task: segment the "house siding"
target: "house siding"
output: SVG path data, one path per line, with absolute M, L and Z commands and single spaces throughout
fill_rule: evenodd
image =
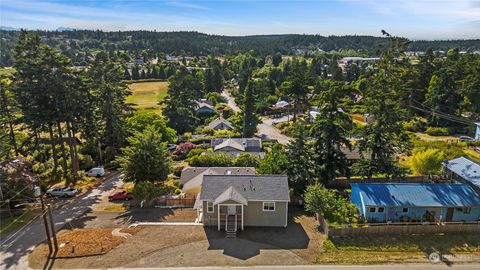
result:
M 407 207 L 409 206 L 401 207 L 384 207 L 384 213 L 379 213 L 377 212 L 373 213 L 369 212 L 369 207 L 383 207 L 381 206 L 366 206 L 366 211 L 365 216 L 369 222 L 385 222 L 390 221 L 397 222 L 401 221 L 405 218 L 423 220 L 427 210 L 431 212 L 434 211 L 435 213 L 435 219 L 438 220 L 446 221 L 447 215 L 448 207 Z M 453 213 L 452 222 L 459 221 L 478 221 L 480 218 L 480 207 L 472 207 L 470 213 L 467 214 L 462 211 L 458 211 L 455 207 Z M 408 208 L 408 212 L 403 214 L 403 208 Z
M 244 226 L 254 226 L 277 227 L 284 227 L 286 226 L 288 207 L 288 202 L 275 202 L 275 211 L 263 211 L 263 202 L 259 201 L 249 201 L 247 206 L 244 206 Z M 214 213 L 207 213 L 207 202 L 203 200 L 203 224 L 206 226 L 217 226 L 218 211 L 218 207 L 216 204 L 214 207 Z M 236 204 L 236 202 L 232 201 L 227 201 L 221 204 Z M 240 213 L 240 206 L 237 206 L 237 213 Z

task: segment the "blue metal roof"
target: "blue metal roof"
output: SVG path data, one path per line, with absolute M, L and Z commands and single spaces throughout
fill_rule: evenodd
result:
M 439 207 L 463 207 L 480 206 L 480 195 L 473 188 L 466 184 L 431 184 L 409 183 L 373 183 L 371 184 L 351 184 L 352 188 L 352 198 L 357 198 L 363 206 L 394 206 Z
M 480 187 L 480 165 L 464 157 L 459 158 L 444 162 L 444 167 L 466 180 L 470 182 L 479 187 Z

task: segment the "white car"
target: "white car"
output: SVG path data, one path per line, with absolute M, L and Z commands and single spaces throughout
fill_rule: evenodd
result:
M 47 196 L 56 197 L 71 197 L 75 196 L 78 192 L 78 190 L 74 188 L 62 187 L 55 187 L 57 188 L 52 188 L 46 191 Z
M 87 173 L 86 171 L 86 175 L 92 177 L 101 177 L 105 175 L 105 171 L 103 167 L 97 167 L 90 169 Z

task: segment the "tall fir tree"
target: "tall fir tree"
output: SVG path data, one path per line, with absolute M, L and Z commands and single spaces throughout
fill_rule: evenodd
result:
M 255 133 L 258 122 L 258 118 L 256 114 L 255 103 L 255 95 L 254 97 L 255 86 L 253 81 L 249 80 L 247 84 L 246 89 L 244 95 L 244 105 L 243 128 L 243 137 L 252 137 Z

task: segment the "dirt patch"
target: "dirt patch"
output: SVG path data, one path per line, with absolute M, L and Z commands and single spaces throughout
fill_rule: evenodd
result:
M 113 236 L 112 233 L 113 228 L 100 228 L 98 229 L 77 229 L 59 234 L 57 238 L 58 239 L 59 249 L 56 258 L 70 258 L 91 256 L 104 254 L 123 243 L 126 239 L 123 237 L 117 236 Z M 35 252 L 36 252 L 46 258 L 49 252 L 47 244 L 42 244 L 36 248 Z M 138 227 L 134 228 L 126 228 L 119 231 L 125 233 L 134 234 L 140 231 L 143 227 Z

